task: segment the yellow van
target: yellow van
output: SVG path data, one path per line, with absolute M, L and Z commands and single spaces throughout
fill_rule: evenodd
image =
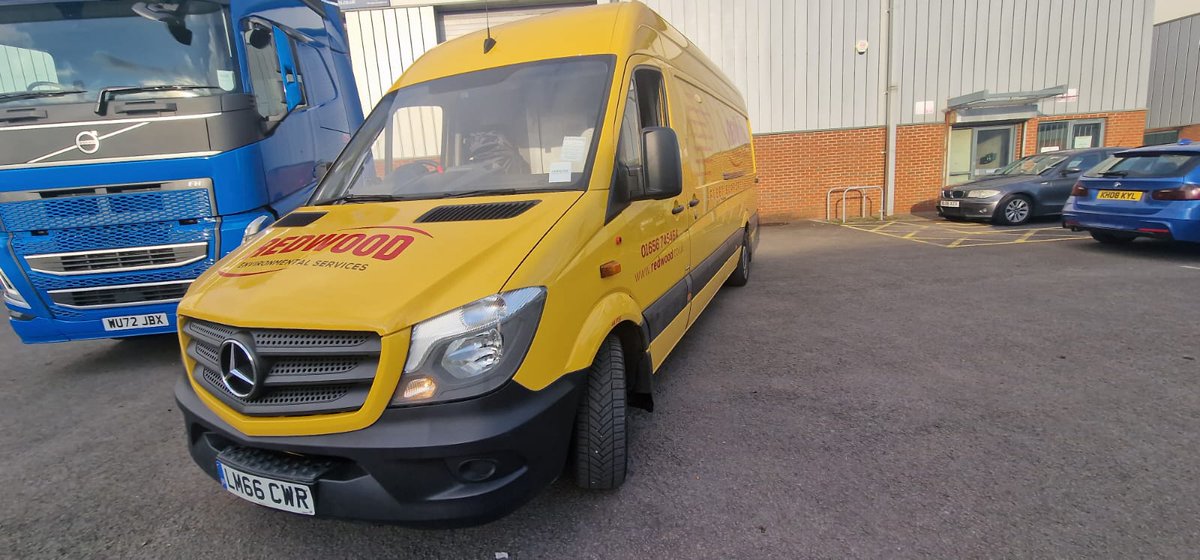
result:
M 517 507 L 569 468 L 583 488 L 615 489 L 626 477 L 626 409 L 652 407 L 653 375 L 723 284 L 745 285 L 758 235 L 756 179 L 749 124 L 739 92 L 694 45 L 642 3 L 621 3 L 560 11 L 466 36 L 435 48 L 412 65 L 378 104 L 323 179 L 309 204 L 272 224 L 197 280 L 179 306 L 180 339 L 187 373 L 176 388 L 194 460 L 230 492 L 261 505 L 301 514 L 420 524 L 472 524 L 494 519 Z

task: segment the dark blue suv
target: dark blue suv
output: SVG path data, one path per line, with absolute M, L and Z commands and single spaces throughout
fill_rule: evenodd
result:
M 1114 157 L 1083 175 L 1075 185 L 1063 211 L 1063 227 L 1078 231 L 1089 231 L 1096 240 L 1105 243 L 1126 243 L 1138 237 L 1147 237 L 1200 243 L 1200 145 L 1185 140 L 1178 144 L 1152 146 L 1117 152 Z

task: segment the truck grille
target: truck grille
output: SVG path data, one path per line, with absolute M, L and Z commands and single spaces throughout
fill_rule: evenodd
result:
M 112 286 L 58 290 L 48 292 L 53 303 L 67 308 L 82 309 L 176 302 L 184 296 L 192 280 L 182 280 L 169 282 Z
M 203 388 L 239 413 L 251 416 L 290 416 L 335 413 L 358 410 L 364 404 L 379 365 L 381 341 L 376 333 L 332 331 L 269 329 L 244 329 L 196 319 L 186 319 L 184 327 L 187 353 L 196 363 L 192 376 Z M 251 398 L 242 398 L 230 391 L 222 377 L 221 348 L 225 341 L 235 338 L 249 346 L 257 360 L 263 389 Z
M 193 179 L 163 183 L 137 184 L 5 193 L 0 199 L 0 223 L 7 231 L 31 231 L 191 219 L 212 216 L 211 179 Z
M 25 259 L 32 270 L 49 274 L 62 276 L 106 272 L 124 272 L 155 269 L 186 265 L 203 260 L 208 254 L 207 242 L 196 243 L 75 252 L 26 256 Z

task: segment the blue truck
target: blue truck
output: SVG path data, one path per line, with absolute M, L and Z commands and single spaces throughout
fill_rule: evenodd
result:
M 175 331 L 175 307 L 193 279 L 250 236 L 307 199 L 318 180 L 362 120 L 344 29 L 334 3 L 317 0 L 178 0 L 159 2 L 123 0 L 18 0 L 0 4 L 0 235 L 0 274 L 11 325 L 26 344 L 143 335 Z

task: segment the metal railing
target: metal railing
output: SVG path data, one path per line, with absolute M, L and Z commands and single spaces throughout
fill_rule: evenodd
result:
M 846 222 L 846 212 L 847 194 L 851 192 L 859 192 L 861 202 L 860 217 L 863 218 L 868 217 L 867 210 L 867 205 L 868 201 L 867 192 L 879 191 L 879 219 L 882 220 L 885 216 L 882 201 L 884 193 L 882 186 L 851 186 L 849 187 L 837 187 L 829 189 L 826 196 L 826 221 L 831 221 L 832 217 L 831 201 L 834 194 L 840 193 L 842 197 L 841 212 L 841 222 Z M 869 215 L 874 218 L 874 213 Z

